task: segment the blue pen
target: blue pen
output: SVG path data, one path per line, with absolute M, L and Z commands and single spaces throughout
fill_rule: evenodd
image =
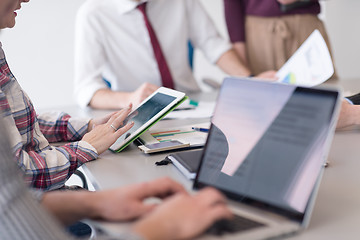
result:
M 201 132 L 209 132 L 209 129 L 205 128 L 192 127 L 193 130 Z

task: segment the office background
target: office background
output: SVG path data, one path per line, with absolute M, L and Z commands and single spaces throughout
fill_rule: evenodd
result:
M 17 25 L 14 29 L 8 29 L 1 32 L 0 37 L 12 71 L 32 100 L 37 108 L 44 108 L 65 106 L 74 104 L 73 91 L 73 58 L 74 22 L 77 9 L 86 0 L 32 0 L 27 4 L 23 4 L 22 9 L 18 12 Z M 358 13 L 360 6 L 360 0 L 330 0 L 321 2 L 323 7 L 321 17 L 325 22 L 333 48 L 338 74 L 344 81 L 352 79 L 360 79 L 360 63 L 358 59 L 360 55 L 360 30 L 356 27 L 360 20 Z M 194 73 L 197 79 L 210 78 L 220 82 L 225 75 L 215 67 L 205 60 L 201 53 L 196 52 Z M 227 37 L 225 22 L 223 15 L 223 0 L 201 0 L 223 36 Z M 206 91 L 207 86 L 203 86 Z

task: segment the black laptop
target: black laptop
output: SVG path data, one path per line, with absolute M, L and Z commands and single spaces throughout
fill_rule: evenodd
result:
M 223 192 L 229 198 L 229 206 L 237 217 L 230 223 L 221 221 L 208 231 L 222 236 L 227 239 L 265 239 L 292 234 L 306 227 L 308 223 L 334 132 L 339 107 L 340 95 L 338 91 L 333 89 L 310 88 L 238 78 L 226 78 L 223 83 L 219 94 L 208 137 L 194 184 L 195 189 L 211 186 Z M 210 239 L 215 236 L 205 234 L 199 238 Z

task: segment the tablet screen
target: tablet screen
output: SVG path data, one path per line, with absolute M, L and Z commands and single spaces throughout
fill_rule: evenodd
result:
M 125 133 L 118 139 L 116 143 L 124 143 L 125 140 L 130 137 L 130 138 L 139 132 L 138 130 L 151 119 L 170 104 L 170 103 L 176 99 L 176 97 L 167 95 L 159 92 L 152 97 L 129 115 L 124 121 L 124 125 L 131 121 L 134 121 L 134 126 L 130 130 Z

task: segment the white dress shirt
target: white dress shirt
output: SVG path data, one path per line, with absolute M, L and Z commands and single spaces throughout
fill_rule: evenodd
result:
M 104 78 L 111 83 L 111 89 L 117 91 L 134 91 L 143 83 L 147 82 L 161 86 L 161 79 L 148 32 L 142 14 L 136 7 L 140 3 L 130 0 L 88 0 L 80 8 L 77 16 L 75 38 L 75 93 L 78 104 L 84 107 L 88 105 L 95 92 L 100 89 L 107 88 Z M 193 76 L 188 59 L 188 41 L 190 40 L 194 48 L 199 48 L 212 63 L 216 63 L 219 58 L 231 48 L 231 44 L 220 36 L 212 21 L 205 11 L 199 0 L 149 0 L 147 6 L 147 13 L 161 46 L 177 90 L 187 92 L 199 91 L 200 89 Z

